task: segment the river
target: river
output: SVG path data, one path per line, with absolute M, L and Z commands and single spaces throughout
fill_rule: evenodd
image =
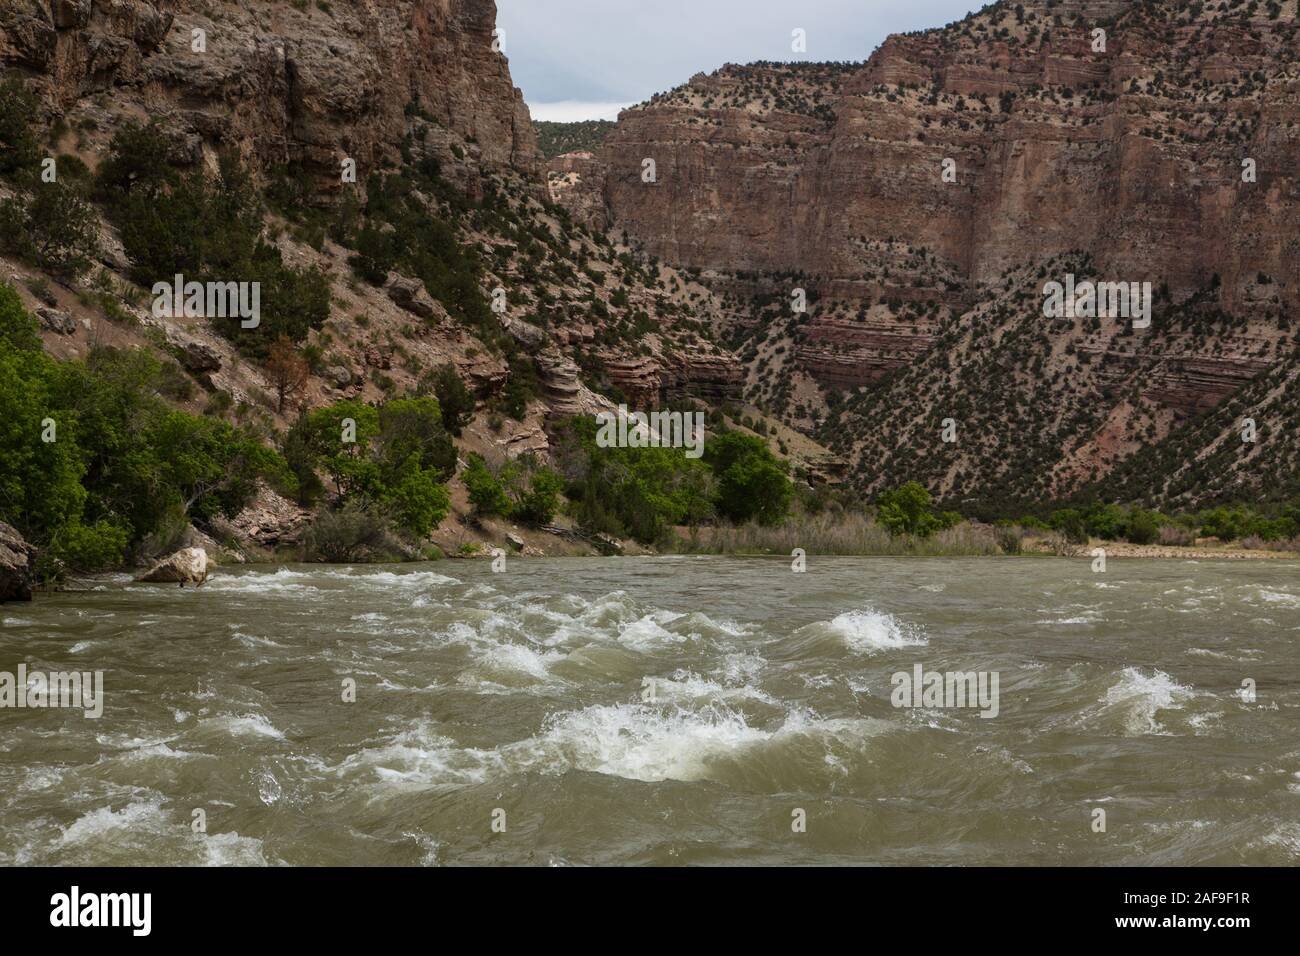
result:
M 1086 558 L 809 558 L 806 573 L 794 573 L 789 559 L 698 557 L 510 559 L 499 574 L 485 560 L 382 566 L 219 569 L 202 589 L 136 584 L 124 575 L 97 578 L 31 604 L 0 606 L 0 670 L 103 672 L 103 716 L 72 708 L 0 708 L 0 865 L 272 864 L 312 865 L 621 864 L 1294 864 L 1300 861 L 1300 566 L 1293 562 L 1113 560 L 1098 574 Z M 946 698 L 895 707 L 919 664 L 922 674 L 979 674 L 985 705 Z

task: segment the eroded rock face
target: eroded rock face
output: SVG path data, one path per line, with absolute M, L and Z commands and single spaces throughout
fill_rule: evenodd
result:
M 239 538 L 259 547 L 270 548 L 297 543 L 311 519 L 311 512 L 264 485 L 260 485 L 253 501 L 230 522 L 231 528 Z
M 0 521 L 0 604 L 10 601 L 26 602 L 32 600 L 32 561 L 35 551 L 12 526 Z
M 547 184 L 552 201 L 564 206 L 576 220 L 594 231 L 604 231 L 609 225 L 608 215 L 605 207 L 603 193 L 605 170 L 603 163 L 591 152 L 581 151 L 559 155 L 547 162 Z
M 345 158 L 356 159 L 360 179 L 386 159 L 396 160 L 402 141 L 414 123 L 435 131 L 419 141 L 451 166 L 468 160 L 483 168 L 514 168 L 541 186 L 541 159 L 522 95 L 513 86 L 505 57 L 492 50 L 496 13 L 494 0 L 382 0 L 332 5 L 330 10 L 286 0 L 251 0 L 239 4 L 184 0 L 3 0 L 0 4 L 0 64 L 32 69 L 51 114 L 63 114 L 91 93 L 113 92 L 114 106 L 125 114 L 156 116 L 172 133 L 178 161 L 197 161 L 202 143 L 236 145 L 247 159 L 264 167 L 297 162 L 316 175 L 323 194 L 340 189 L 340 165 Z
M 1219 274 L 1225 309 L 1248 308 L 1255 274 L 1297 275 L 1300 186 L 1294 158 L 1300 148 L 1300 79 L 1286 69 L 1297 34 L 1294 20 L 1171 24 L 1143 14 L 1134 3 L 1098 1 L 1070 3 L 1055 27 L 1043 3 L 1029 2 L 1025 28 L 1008 12 L 999 20 L 982 13 L 971 25 L 889 38 L 864 66 L 833 71 L 821 65 L 729 67 L 624 113 L 596 158 L 560 157 L 551 162 L 552 194 L 586 222 L 601 216 L 671 263 L 737 272 L 807 273 L 822 283 L 863 283 L 860 298 L 905 296 L 945 268 L 965 287 L 995 281 L 1009 266 L 1077 249 L 1091 253 L 1101 274 L 1167 282 L 1176 298 L 1192 294 Z M 1279 296 L 1294 311 L 1300 307 L 1300 282 L 1288 281 Z M 1090 29 L 1103 21 L 1109 30 L 1105 52 L 1094 52 Z M 914 249 L 927 249 L 938 261 L 919 275 L 911 256 Z M 657 179 L 647 184 L 640 175 L 646 158 L 656 160 Z M 1026 33 L 1038 13 L 1051 39 Z M 1253 160 L 1257 182 L 1242 182 L 1244 160 Z M 942 180 L 943 160 L 952 159 L 955 182 Z
M 1295 247 L 1300 191 L 1294 159 L 1300 148 L 1300 78 L 1287 71 L 1287 47 L 1296 40 L 1295 22 L 1172 26 L 1133 14 L 1109 25 L 1106 53 L 1093 52 L 1087 23 L 1051 29 L 1050 41 L 1003 42 L 991 33 L 1014 24 L 1014 15 L 969 38 L 956 28 L 890 38 L 863 67 L 832 76 L 790 67 L 730 67 L 647 105 L 625 111 L 601 151 L 604 207 L 614 231 L 624 230 L 669 262 L 734 271 L 801 272 L 827 279 L 893 278 L 899 289 L 908 287 L 907 249 L 879 243 L 893 237 L 930 250 L 968 282 L 988 282 L 1027 259 L 1078 250 L 1090 252 L 1102 273 L 1167 281 L 1175 297 L 1191 294 L 1219 273 L 1225 308 L 1243 307 L 1256 272 L 1295 276 L 1300 257 Z M 1076 4 L 1093 22 L 1131 7 L 1123 3 Z M 1281 294 L 1293 310 L 1300 307 L 1300 283 L 1290 281 Z M 1201 82 L 1232 85 L 1234 96 L 1207 96 Z M 765 101 L 762 82 L 774 84 L 787 108 Z M 657 181 L 642 182 L 643 159 L 656 159 Z M 1242 183 L 1242 163 L 1253 158 L 1259 181 Z M 953 159 L 956 182 L 941 180 L 943 159 Z M 591 201 L 589 189 L 571 208 L 580 215 Z
M 183 587 L 187 584 L 202 584 L 208 577 L 208 560 L 206 552 L 200 547 L 182 549 L 159 562 L 135 579 L 142 583 L 178 583 Z

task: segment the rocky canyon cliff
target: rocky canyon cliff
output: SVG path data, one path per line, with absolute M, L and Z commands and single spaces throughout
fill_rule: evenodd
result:
M 1116 2 L 1000 2 L 945 28 L 890 38 L 861 64 L 775 63 L 728 65 L 625 112 L 595 155 L 559 157 L 551 162 L 552 190 L 574 213 L 670 263 L 700 271 L 706 284 L 731 298 L 730 339 L 746 360 L 749 398 L 826 440 L 850 459 L 856 482 L 867 491 L 913 476 L 953 499 L 1057 496 L 1101 480 L 1138 450 L 1163 443 L 1266 375 L 1283 379 L 1255 411 L 1270 426 L 1270 444 L 1232 448 L 1232 468 L 1202 483 L 1205 494 L 1260 483 L 1263 471 L 1296 466 L 1294 320 L 1300 305 L 1300 38 L 1295 3 Z M 1053 323 L 1041 315 L 1042 286 L 1071 268 L 1103 281 L 1151 282 L 1161 300 L 1155 325 L 1144 333 L 1118 322 Z M 1214 450 L 1192 442 L 1160 474 L 1200 472 Z M 1145 493 L 1188 495 L 1187 482 L 1174 479 Z M 939 443 L 942 420 L 958 425 L 959 441 Z M 789 305 L 797 287 L 810 298 L 806 313 Z M 1214 449 L 1231 429 L 1227 420 L 1214 425 Z

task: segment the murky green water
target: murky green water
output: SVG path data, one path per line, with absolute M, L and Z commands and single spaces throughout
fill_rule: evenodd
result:
M 1087 559 L 812 559 L 804 575 L 777 559 L 674 558 L 514 560 L 498 575 L 485 562 L 221 572 L 201 591 L 98 579 L 88 590 L 0 608 L 0 669 L 104 670 L 105 712 L 97 721 L 72 710 L 0 709 L 0 864 L 482 864 L 487 863 L 1294 864 L 1300 856 L 1300 565 L 1276 562 L 1111 561 L 1105 574 L 1092 574 Z M 999 715 L 984 719 L 976 708 L 899 709 L 891 705 L 891 675 L 921 664 L 928 671 L 998 672 Z M 1244 679 L 1257 683 L 1256 700 L 1241 699 Z M 356 681 L 356 702 L 343 701 L 346 679 Z M 207 833 L 194 832 L 195 809 L 204 813 Z

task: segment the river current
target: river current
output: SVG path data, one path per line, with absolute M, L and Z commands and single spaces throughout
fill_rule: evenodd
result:
M 202 589 L 139 584 L 122 575 L 77 582 L 70 591 L 0 608 L 0 672 L 103 672 L 102 716 L 74 707 L 0 708 L 0 864 L 580 865 L 585 864 L 1294 864 L 1300 861 L 1300 564 L 1276 561 L 1113 560 L 1097 574 L 1087 558 L 810 558 L 803 574 L 788 559 L 699 557 L 511 559 L 499 574 L 484 560 L 384 566 L 219 569 Z M 917 675 L 970 675 L 971 698 L 900 696 Z

